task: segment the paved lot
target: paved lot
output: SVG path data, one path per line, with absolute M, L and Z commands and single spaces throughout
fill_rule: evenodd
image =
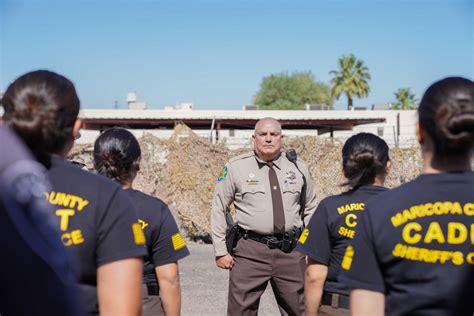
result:
M 191 255 L 180 261 L 180 273 L 182 292 L 182 314 L 186 316 L 203 315 L 226 315 L 227 307 L 228 275 L 228 271 L 222 270 L 216 267 L 214 259 L 212 245 L 188 243 Z M 270 286 L 269 284 L 262 298 L 260 304 L 259 315 L 279 315 L 279 311 Z

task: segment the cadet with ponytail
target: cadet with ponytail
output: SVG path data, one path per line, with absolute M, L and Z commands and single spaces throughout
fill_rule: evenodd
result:
M 82 313 L 89 315 L 138 315 L 140 311 L 142 256 L 146 254 L 143 235 L 138 224 L 132 203 L 118 184 L 103 177 L 85 171 L 68 162 L 64 158 L 73 145 L 74 139 L 81 125 L 78 115 L 80 104 L 73 82 L 60 75 L 49 71 L 41 70 L 28 73 L 18 78 L 7 88 L 2 101 L 5 111 L 3 118 L 5 124 L 14 130 L 28 146 L 39 161 L 47 167 L 53 190 L 44 193 L 54 212 L 53 216 L 57 218 L 57 228 L 60 233 L 62 242 L 73 259 L 79 291 Z M 36 293 L 25 293 L 25 297 Z
M 305 285 L 305 303 L 306 315 L 349 315 L 349 292 L 347 286 L 338 280 L 341 269 L 341 265 L 345 249 L 358 232 L 358 217 L 364 212 L 365 204 L 372 197 L 386 190 L 383 186 L 389 167 L 389 149 L 384 140 L 372 134 L 360 133 L 349 138 L 345 143 L 342 150 L 343 166 L 343 173 L 347 180 L 343 185 L 348 187 L 348 191 L 339 195 L 331 196 L 322 200 L 299 241 L 296 249 L 308 257 L 308 266 L 306 270 Z
M 472 295 L 474 291 L 474 247 L 472 238 L 474 231 L 473 219 L 474 193 L 474 174 L 471 170 L 471 162 L 474 144 L 474 83 L 470 80 L 457 77 L 451 77 L 436 82 L 427 89 L 418 108 L 419 119 L 417 129 L 417 135 L 424 163 L 423 174 L 398 188 L 381 194 L 370 201 L 360 219 L 360 228 L 351 247 L 346 253 L 342 263 L 344 271 L 341 280 L 352 289 L 350 294 L 351 312 L 356 315 L 471 315 L 474 310 Z
M 111 128 L 99 136 L 94 145 L 94 164 L 98 173 L 113 179 L 121 184 L 137 208 L 137 216 L 145 235 L 147 248 L 147 254 L 144 261 L 143 290 L 142 307 L 143 316 L 161 315 L 174 316 L 180 315 L 181 305 L 181 296 L 178 261 L 189 255 L 184 239 L 167 205 L 161 200 L 133 189 L 132 184 L 140 168 L 141 150 L 138 142 L 131 132 L 121 128 Z

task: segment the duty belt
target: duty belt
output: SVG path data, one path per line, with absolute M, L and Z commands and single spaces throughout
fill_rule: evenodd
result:
M 282 234 L 266 235 L 262 235 L 252 231 L 241 229 L 241 236 L 245 239 L 250 239 L 267 245 L 270 249 L 274 249 L 278 248 L 284 252 L 291 252 L 294 248 L 301 233 L 301 228 L 295 228 L 289 232 Z
M 349 309 L 350 307 L 350 301 L 349 296 L 341 294 L 326 292 L 324 292 L 322 296 L 321 303 L 321 305 L 325 305 L 330 306 L 334 308 L 340 308 Z
M 283 234 L 275 235 L 261 235 L 252 231 L 248 231 L 244 230 L 243 233 L 243 238 L 245 239 L 249 239 L 265 244 L 270 248 L 273 249 L 278 248 L 280 247 L 283 240 Z

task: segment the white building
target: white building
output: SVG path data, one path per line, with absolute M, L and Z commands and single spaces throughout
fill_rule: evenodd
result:
M 85 123 L 78 143 L 92 143 L 102 130 L 115 126 L 121 126 L 132 130 L 138 138 L 145 133 L 150 133 L 158 137 L 166 138 L 171 136 L 176 122 L 182 122 L 189 126 L 197 134 L 215 141 L 225 138 L 228 146 L 234 148 L 249 144 L 254 126 L 258 119 L 265 117 L 273 117 L 279 120 L 283 126 L 283 133 L 289 137 L 311 135 L 318 135 L 322 137 L 332 137 L 344 140 L 354 134 L 361 132 L 368 132 L 378 135 L 386 140 L 389 145 L 405 147 L 416 145 L 415 128 L 417 117 L 416 111 L 397 111 L 393 110 L 377 111 L 275 111 L 268 110 L 264 111 L 199 110 L 187 111 L 152 110 L 82 110 L 80 116 Z

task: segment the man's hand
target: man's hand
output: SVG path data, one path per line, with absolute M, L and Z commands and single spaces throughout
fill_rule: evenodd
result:
M 230 255 L 228 254 L 225 255 L 216 257 L 216 264 L 219 268 L 224 269 L 232 269 L 233 265 L 234 267 L 235 262 L 234 258 Z

